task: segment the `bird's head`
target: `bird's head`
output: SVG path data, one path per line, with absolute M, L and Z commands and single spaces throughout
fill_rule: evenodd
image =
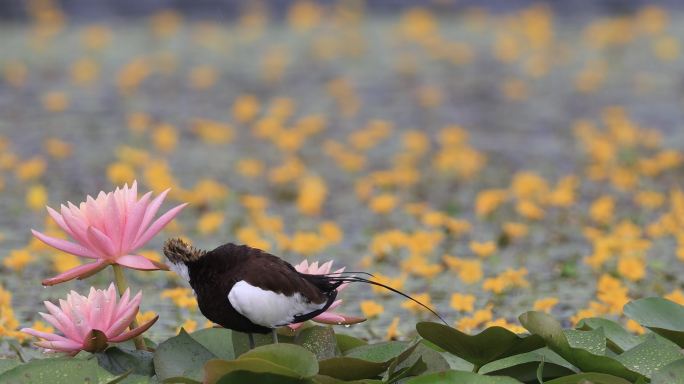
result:
M 170 263 L 170 269 L 189 282 L 188 264 L 196 261 L 203 257 L 208 252 L 196 248 L 188 244 L 180 238 L 171 238 L 166 240 L 163 246 L 163 252 Z

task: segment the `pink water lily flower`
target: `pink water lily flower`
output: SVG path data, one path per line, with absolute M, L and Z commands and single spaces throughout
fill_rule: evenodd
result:
M 177 215 L 188 204 L 181 204 L 166 212 L 154 221 L 153 220 L 167 194 L 168 190 L 151 200 L 152 192 L 148 192 L 139 199 L 137 193 L 137 182 L 133 182 L 131 187 L 125 186 L 108 193 L 100 192 L 97 198 L 87 197 L 86 201 L 77 206 L 69 202 L 65 205 L 61 205 L 60 213 L 47 206 L 48 213 L 57 224 L 72 238 L 74 242 L 49 236 L 32 229 L 33 235 L 45 243 L 62 251 L 75 255 L 96 260 L 69 270 L 55 277 L 44 280 L 42 285 L 53 285 L 77 278 L 82 279 L 95 273 L 111 264 L 115 264 L 139 270 L 148 270 L 169 269 L 164 265 L 134 253 L 143 246 Z
M 59 307 L 48 301 L 44 302 L 50 314 L 40 313 L 42 317 L 60 331 L 63 335 L 48 333 L 29 328 L 20 329 L 21 331 L 39 338 L 44 339 L 34 344 L 46 349 L 74 354 L 82 350 L 90 352 L 96 352 L 104 350 L 108 343 L 122 342 L 133 338 L 141 334 L 151 327 L 157 321 L 158 316 L 144 324 L 132 330 L 126 330 L 137 315 L 142 296 L 140 291 L 131 300 L 128 288 L 117 303 L 118 297 L 113 283 L 107 290 L 101 290 L 91 287 L 88 297 L 83 296 L 74 291 L 69 292 L 66 300 L 59 300 Z
M 324 324 L 347 325 L 359 323 L 365 321 L 365 318 L 350 316 L 332 312 L 337 307 L 342 304 L 342 300 L 336 300 L 328 309 L 327 311 L 311 319 L 312 321 Z M 314 262 L 310 264 L 305 260 L 293 267 L 299 272 L 307 274 L 335 274 L 343 272 L 345 268 L 341 268 L 331 273 L 330 270 L 332 269 L 333 261 L 329 261 L 319 266 L 318 262 Z M 287 326 L 292 330 L 296 330 L 301 327 L 304 323 L 294 323 Z M 348 284 L 343 284 L 337 288 L 338 292 L 344 289 Z

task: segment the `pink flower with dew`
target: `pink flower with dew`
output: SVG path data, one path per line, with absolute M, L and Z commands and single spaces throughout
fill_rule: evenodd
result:
M 132 330 L 126 330 L 134 319 L 138 311 L 142 296 L 140 291 L 131 300 L 128 288 L 117 303 L 118 297 L 113 283 L 107 290 L 101 290 L 91 287 L 88 296 L 83 296 L 74 291 L 69 292 L 66 300 L 59 299 L 59 307 L 48 301 L 44 302 L 50 314 L 40 313 L 42 317 L 60 331 L 63 335 L 48 333 L 29 328 L 24 328 L 20 331 L 42 339 L 34 345 L 51 350 L 75 354 L 82 350 L 90 352 L 95 352 L 104 350 L 109 342 L 116 343 L 131 339 L 141 334 L 151 327 L 157 321 L 158 316 L 144 324 Z
M 359 323 L 367 320 L 364 318 L 349 316 L 333 312 L 331 311 L 342 304 L 342 300 L 336 300 L 328 309 L 327 311 L 311 319 L 312 321 L 325 324 L 346 325 Z M 331 273 L 333 261 L 329 261 L 319 266 L 318 262 L 314 262 L 310 264 L 305 260 L 293 267 L 300 273 L 317 275 L 328 274 L 338 274 L 344 271 L 344 267 L 337 270 Z M 304 323 L 294 323 L 287 326 L 294 331 L 301 327 Z M 344 289 L 348 284 L 343 284 L 337 288 L 338 292 Z
M 115 264 L 139 270 L 148 270 L 169 269 L 163 264 L 155 262 L 134 253 L 142 247 L 178 214 L 188 204 L 181 204 L 168 211 L 153 221 L 169 190 L 163 192 L 155 198 L 151 199 L 152 192 L 148 192 L 139 199 L 137 193 L 137 181 L 130 188 L 126 185 L 110 193 L 100 192 L 96 199 L 89 197 L 78 206 L 68 202 L 66 206 L 62 205 L 59 213 L 54 209 L 46 207 L 50 216 L 75 242 L 48 236 L 32 229 L 33 235 L 48 245 L 70 254 L 96 260 L 95 262 L 82 265 L 43 281 L 43 285 L 53 285 L 77 278 L 81 279 L 92 275 L 111 264 Z

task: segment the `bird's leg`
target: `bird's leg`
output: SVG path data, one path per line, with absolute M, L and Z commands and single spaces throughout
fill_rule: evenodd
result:
M 254 337 L 252 333 L 248 333 L 249 342 L 250 348 L 250 350 L 255 348 L 255 344 Z
M 274 327 L 272 330 L 273 342 L 273 344 L 278 344 L 278 338 L 277 331 Z

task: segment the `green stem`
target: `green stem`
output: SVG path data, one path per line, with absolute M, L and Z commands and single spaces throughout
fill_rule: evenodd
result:
M 124 292 L 128 287 L 128 284 L 123 272 L 123 268 L 117 264 L 111 264 L 114 272 L 115 284 L 120 297 Z M 144 339 L 142 335 L 138 335 L 133 339 L 135 346 L 137 350 L 147 350 Z M 130 325 L 131 328 L 134 329 L 138 327 L 138 323 L 136 318 L 134 317 Z

